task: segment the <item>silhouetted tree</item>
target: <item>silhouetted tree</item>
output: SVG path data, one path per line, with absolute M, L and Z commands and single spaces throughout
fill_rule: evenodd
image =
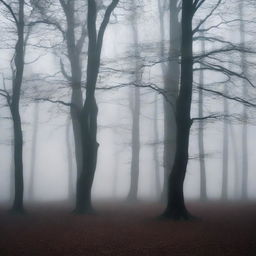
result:
M 23 160 L 22 156 L 23 148 L 23 138 L 21 125 L 21 121 L 19 109 L 21 87 L 22 83 L 24 67 L 24 51 L 25 47 L 24 40 L 24 0 L 20 0 L 17 4 L 17 12 L 13 10 L 13 7 L 6 1 L 1 0 L 0 2 L 6 7 L 11 16 L 15 23 L 17 34 L 17 39 L 15 47 L 14 64 L 13 76 L 12 87 L 12 95 L 7 94 L 7 98 L 8 104 L 10 108 L 13 122 L 14 140 L 14 145 L 15 181 L 15 192 L 13 205 L 12 210 L 18 213 L 22 213 L 24 211 L 23 202 L 24 183 L 23 180 Z
M 164 169 L 164 182 L 163 186 L 162 199 L 166 199 L 167 195 L 168 179 L 169 174 L 174 162 L 175 153 L 176 149 L 176 123 L 175 118 L 176 106 L 176 102 L 179 89 L 180 69 L 179 56 L 180 58 L 180 36 L 181 32 L 180 29 L 179 15 L 180 9 L 179 5 L 179 0 L 169 1 L 170 16 L 169 23 L 170 30 L 169 31 L 170 44 L 168 56 L 169 60 L 166 65 L 163 61 L 161 65 L 164 81 L 164 86 L 165 94 L 168 100 L 164 100 L 164 157 L 163 161 Z M 164 12 L 168 5 L 168 1 L 162 1 L 158 0 L 158 5 L 160 22 L 161 42 L 161 56 L 163 59 L 165 54 L 164 47 L 164 30 Z
M 120 0 L 113 0 L 107 8 L 99 28 L 98 33 L 96 28 L 97 16 L 97 6 L 95 0 L 88 0 L 87 26 L 88 34 L 88 53 L 87 66 L 86 89 L 86 98 L 82 109 L 80 113 L 82 138 L 82 157 L 83 155 L 82 169 L 78 176 L 76 200 L 76 212 L 81 213 L 89 213 L 93 211 L 91 200 L 91 191 L 96 167 L 98 146 L 97 137 L 97 119 L 98 109 L 95 96 L 96 85 L 99 72 L 101 52 L 102 48 L 104 34 L 111 15 Z

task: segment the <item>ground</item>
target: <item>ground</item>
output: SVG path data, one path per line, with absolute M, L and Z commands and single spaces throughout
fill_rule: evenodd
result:
M 256 256 L 256 203 L 221 203 L 213 202 L 204 204 L 195 202 L 189 202 L 188 207 L 193 214 L 199 216 L 200 220 L 185 222 L 164 221 L 157 218 L 163 209 L 158 205 L 141 203 L 138 207 L 121 204 L 103 203 L 96 205 L 98 214 L 94 216 L 81 216 L 72 214 L 67 206 L 53 203 L 27 207 L 27 212 L 24 216 L 10 215 L 4 207 L 0 207 L 0 256 L 28 255 L 35 256 L 53 256 L 57 255 L 64 256 L 81 255 L 85 256 L 96 255 L 106 255 L 121 256 L 130 255 L 134 256 L 153 255 L 195 256 L 199 255 L 206 256 L 238 255 L 243 256 Z

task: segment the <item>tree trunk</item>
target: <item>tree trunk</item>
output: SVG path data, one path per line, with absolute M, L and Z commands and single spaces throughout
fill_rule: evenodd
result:
M 248 128 L 247 123 L 248 119 L 247 108 L 244 104 L 243 109 L 243 116 L 242 137 L 242 195 L 241 193 L 242 199 L 248 199 Z M 245 45 L 245 27 L 243 19 L 244 19 L 244 0 L 241 0 L 239 5 L 240 23 L 240 27 L 241 47 L 243 48 Z M 242 72 L 246 78 L 248 75 L 247 58 L 245 52 L 241 52 L 241 60 Z M 243 98 L 248 98 L 248 95 L 247 84 L 245 80 L 243 80 Z
M 168 180 L 168 195 L 167 206 L 163 215 L 164 217 L 172 219 L 188 219 L 190 215 L 185 207 L 183 191 L 183 185 L 185 177 L 188 159 L 189 140 L 190 130 L 192 122 L 190 115 L 192 94 L 193 76 L 193 61 L 192 40 L 193 36 L 192 29 L 193 7 L 193 0 L 184 0 L 182 6 L 182 33 L 181 56 L 182 57 L 181 64 L 181 83 L 180 92 L 177 101 L 176 112 L 177 134 L 176 140 L 177 142 L 174 164 Z
M 14 170 L 15 178 L 15 188 L 14 201 L 13 205 L 12 210 L 19 213 L 23 212 L 23 194 L 24 190 L 23 173 L 23 162 L 22 158 L 23 146 L 23 142 L 21 125 L 21 121 L 18 108 L 17 107 L 13 108 L 12 113 L 14 132 L 14 156 L 15 172 Z
M 205 200 L 207 199 L 206 182 L 205 160 L 204 141 L 204 125 L 203 120 L 200 120 L 199 123 L 198 139 L 199 153 L 200 173 L 200 198 L 201 200 Z M 203 103 L 204 105 L 203 98 L 203 90 L 199 89 L 198 109 L 198 114 L 199 118 L 203 118 Z M 199 77 L 199 81 L 200 87 L 202 87 L 203 89 L 204 83 L 204 73 L 202 69 L 200 71 Z M 201 47 L 202 49 L 202 54 L 204 54 L 205 50 L 205 42 L 203 39 Z
M 128 196 L 128 200 L 131 201 L 137 201 L 139 174 L 139 165 L 140 145 L 140 120 L 139 122 L 140 116 L 140 91 L 138 87 L 137 87 L 135 88 L 134 89 L 134 106 L 132 114 L 132 143 L 131 145 L 132 149 L 131 170 L 131 179 L 130 190 Z
M 107 8 L 98 32 L 96 28 L 97 12 L 97 6 L 95 0 L 88 0 L 87 26 L 88 30 L 88 37 L 89 41 L 88 46 L 87 71 L 86 84 L 86 98 L 80 115 L 80 119 L 82 142 L 82 168 L 77 180 L 76 207 L 75 211 L 80 214 L 87 213 L 92 213 L 93 209 L 91 201 L 91 191 L 96 168 L 98 147 L 99 145 L 97 141 L 97 121 L 98 109 L 95 96 L 95 90 L 99 72 L 101 52 L 102 48 L 104 34 L 112 12 L 118 3 L 118 0 L 112 0 L 111 4 Z
M 92 96 L 86 98 L 84 107 L 81 115 L 82 133 L 83 162 L 82 170 L 79 176 L 77 186 L 76 211 L 79 213 L 92 213 L 93 209 L 91 201 L 91 191 L 95 172 L 97 160 L 98 143 L 97 142 L 97 116 L 98 110 L 95 98 L 96 97 Z
M 129 201 L 136 201 L 138 196 L 139 169 L 140 146 L 140 88 L 136 87 L 133 91 L 134 92 L 131 109 L 132 109 L 132 142 L 131 146 L 132 150 L 131 167 L 131 180 L 130 189 L 127 197 Z M 132 28 L 134 44 L 134 51 L 136 60 L 135 61 L 136 83 L 139 83 L 141 79 L 141 75 L 139 69 L 140 67 L 138 58 L 140 58 L 139 47 L 138 49 L 139 44 L 138 35 L 137 18 L 137 14 L 135 1 L 132 2 L 134 8 L 132 16 Z
M 164 182 L 163 186 L 162 199 L 166 201 L 167 197 L 168 177 L 173 166 L 175 156 L 176 146 L 176 122 L 175 118 L 176 106 L 176 102 L 179 88 L 180 70 L 179 58 L 180 54 L 180 24 L 178 18 L 179 11 L 177 6 L 178 4 L 178 0 L 171 0 L 170 3 L 170 40 L 169 57 L 172 61 L 169 61 L 167 67 L 163 62 L 162 66 L 162 70 L 164 78 L 164 87 L 168 101 L 164 100 L 164 154 L 163 158 L 164 174 Z M 164 48 L 164 25 L 163 21 L 164 15 L 164 10 L 161 6 L 161 0 L 158 1 L 159 9 L 161 40 L 162 41 L 161 48 L 161 57 L 164 58 L 165 57 Z
M 82 79 L 81 54 L 82 49 L 85 37 L 83 27 L 79 38 L 77 41 L 75 34 L 76 30 L 75 9 L 75 1 L 71 1 L 67 1 L 67 3 L 60 1 L 62 7 L 65 15 L 67 25 L 66 36 L 66 41 L 67 47 L 68 57 L 70 64 L 71 74 L 71 78 L 66 74 L 64 66 L 62 68 L 62 72 L 64 76 L 68 79 L 71 85 L 72 92 L 71 97 L 71 102 L 70 113 L 72 122 L 73 134 L 74 138 L 75 152 L 77 183 L 78 185 L 78 178 L 82 171 L 83 160 L 82 145 L 81 117 L 81 113 L 83 106 L 83 98 L 81 81 Z M 72 178 L 70 175 L 69 186 L 71 190 Z M 70 190 L 69 196 L 72 197 L 71 192 Z
M 16 72 L 14 72 L 13 83 L 13 92 L 11 106 L 11 112 L 13 121 L 14 139 L 14 148 L 15 180 L 15 191 L 14 200 L 12 208 L 13 212 L 21 213 L 24 211 L 23 204 L 23 194 L 24 190 L 23 173 L 23 162 L 22 158 L 23 150 L 23 141 L 21 123 L 20 115 L 19 111 L 20 93 L 22 82 L 24 66 L 24 0 L 19 0 L 19 9 L 18 14 L 19 18 L 17 23 L 17 27 L 18 39 L 15 48 L 15 56 L 14 60 L 15 64 Z

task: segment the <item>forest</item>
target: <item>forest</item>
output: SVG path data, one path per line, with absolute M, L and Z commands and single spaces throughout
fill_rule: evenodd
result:
M 0 182 L 0 255 L 228 255 L 256 255 L 256 174 L 254 170 L 256 96 L 256 45 L 256 0 L 29 0 L 0 0 Z

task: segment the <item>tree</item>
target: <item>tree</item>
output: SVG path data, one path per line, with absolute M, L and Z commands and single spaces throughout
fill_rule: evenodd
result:
M 140 146 L 140 88 L 136 87 L 131 89 L 130 102 L 130 107 L 132 115 L 132 137 L 131 146 L 132 150 L 131 169 L 131 180 L 130 189 L 128 195 L 128 200 L 133 201 L 137 200 L 138 189 L 139 175 L 139 168 Z M 140 58 L 139 45 L 138 31 L 137 18 L 138 15 L 136 7 L 136 0 L 132 0 L 132 13 L 131 20 L 133 39 L 134 43 L 133 43 L 135 59 L 135 83 L 140 83 L 141 79 L 140 63 L 139 58 Z
M 242 130 L 242 193 L 241 195 L 243 199 L 247 199 L 248 197 L 247 184 L 248 186 L 248 130 L 247 123 L 248 119 L 247 108 L 246 106 L 243 106 L 243 118 L 244 120 Z M 244 19 L 244 0 L 241 0 L 239 4 L 240 32 L 241 47 L 245 48 L 244 47 L 245 45 L 245 27 L 243 19 Z M 241 62 L 242 72 L 247 78 L 248 74 L 247 59 L 246 54 L 245 52 L 241 52 Z M 247 83 L 244 79 L 243 81 L 242 87 L 243 93 L 243 98 L 248 98 L 248 94 Z
M 164 169 L 164 182 L 162 195 L 162 199 L 166 199 L 167 195 L 168 179 L 169 174 L 174 162 L 175 153 L 176 149 L 176 123 L 175 118 L 176 106 L 176 102 L 179 89 L 180 69 L 179 56 L 180 58 L 180 30 L 179 13 L 180 9 L 178 5 L 179 1 L 175 0 L 169 2 L 170 16 L 169 25 L 170 23 L 170 35 L 169 33 L 170 43 L 168 56 L 169 60 L 167 66 L 163 61 L 161 65 L 164 79 L 164 86 L 165 94 L 168 100 L 164 100 L 164 157 L 163 161 Z M 162 1 L 158 0 L 158 5 L 160 21 L 161 43 L 161 56 L 163 59 L 165 54 L 164 47 L 164 12 L 167 5 L 167 1 Z
M 82 140 L 82 155 L 83 157 L 82 168 L 78 178 L 76 198 L 76 212 L 81 213 L 91 213 L 93 210 L 91 200 L 91 191 L 96 167 L 98 146 L 97 137 L 97 117 L 98 109 L 95 96 L 96 85 L 99 72 L 101 53 L 104 34 L 111 15 L 120 0 L 113 0 L 107 8 L 99 28 L 98 33 L 96 28 L 97 14 L 97 6 L 95 0 L 88 0 L 87 26 L 88 34 L 88 51 L 87 66 L 86 89 L 86 98 L 82 109 L 80 113 Z
M 41 18 L 37 23 L 54 26 L 61 35 L 65 46 L 60 50 L 63 56 L 58 56 L 60 59 L 60 69 L 62 74 L 67 81 L 71 88 L 71 98 L 69 106 L 70 108 L 70 114 L 72 122 L 73 133 L 75 145 L 75 154 L 77 173 L 77 178 L 82 171 L 82 142 L 80 113 L 82 110 L 83 105 L 82 78 L 82 52 L 85 42 L 87 36 L 86 19 L 81 20 L 78 14 L 80 10 L 84 11 L 83 4 L 76 0 L 65 1 L 63 0 L 59 0 L 59 8 L 52 4 L 40 0 L 34 3 L 40 14 Z M 57 15 L 58 11 L 62 11 L 64 19 L 58 17 Z M 62 58 L 66 56 L 68 62 L 66 65 Z
M 1 0 L 0 1 L 8 10 L 8 11 L 14 20 L 17 32 L 17 39 L 15 47 L 14 64 L 13 76 L 12 87 L 12 95 L 11 95 L 5 91 L 8 104 L 9 105 L 13 122 L 14 140 L 14 157 L 15 171 L 14 169 L 15 177 L 15 191 L 14 200 L 12 208 L 13 212 L 21 213 L 24 211 L 23 202 L 24 182 L 23 181 L 23 161 L 22 157 L 23 149 L 23 137 L 22 133 L 20 113 L 19 111 L 20 95 L 22 83 L 24 67 L 24 51 L 25 47 L 24 40 L 24 0 L 20 0 L 18 4 L 17 3 L 18 8 L 17 15 L 13 8 L 13 7 L 5 1 Z
M 228 173 L 229 153 L 229 141 L 228 124 L 228 120 L 225 118 L 224 117 L 223 124 L 223 142 L 222 161 L 222 188 L 221 197 L 224 201 L 225 200 L 228 198 Z M 223 108 L 224 106 L 223 112 L 228 115 L 229 113 L 229 111 L 228 102 L 226 98 L 223 98 Z M 224 89 L 224 94 L 227 94 L 227 86 L 225 86 Z

